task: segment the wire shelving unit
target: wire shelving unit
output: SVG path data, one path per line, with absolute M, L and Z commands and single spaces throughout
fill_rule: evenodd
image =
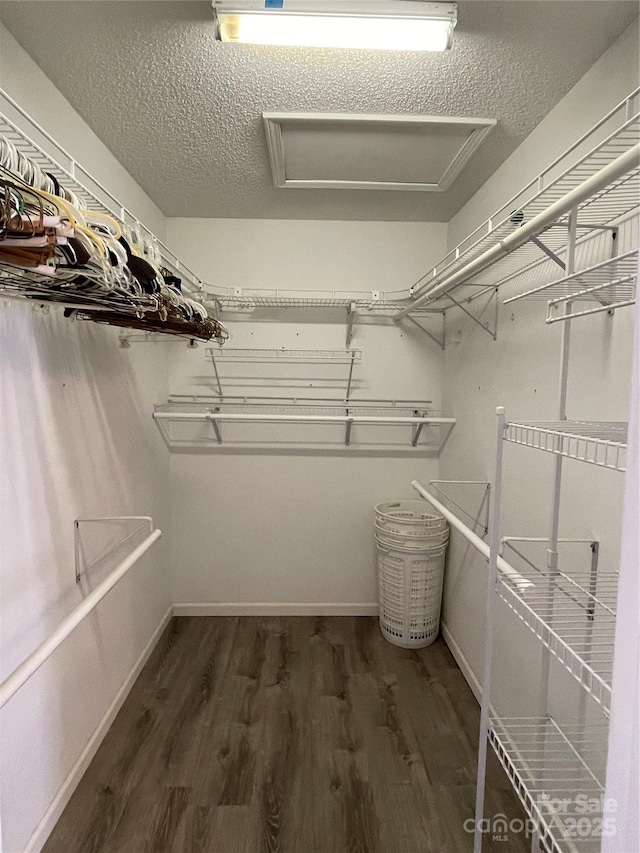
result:
M 600 758 L 602 740 L 606 737 L 606 725 L 588 728 L 560 726 L 552 717 L 499 718 L 493 717 L 489 726 L 489 739 L 526 812 L 536 831 L 540 848 L 547 853 L 599 853 L 602 833 L 607 827 L 602 809 L 603 785 L 591 767 Z M 576 792 L 580 792 L 584 799 L 576 800 Z M 586 813 L 583 801 L 592 809 Z
M 510 422 L 506 424 L 504 439 L 510 442 L 552 453 L 558 456 L 574 459 L 601 467 L 624 472 L 626 464 L 627 434 L 627 424 L 623 422 L 590 422 L 565 420 L 553 422 L 524 423 Z
M 598 543 L 593 539 L 591 565 L 578 567 L 559 559 L 559 547 L 560 539 L 560 518 L 563 466 L 566 458 L 620 473 L 626 470 L 627 424 L 620 421 L 571 421 L 567 406 L 572 321 L 588 313 L 610 311 L 634 301 L 637 276 L 638 249 L 616 254 L 619 227 L 640 210 L 640 90 L 634 92 L 416 284 L 413 304 L 394 317 L 398 321 L 420 307 L 440 308 L 449 300 L 460 307 L 505 284 L 526 290 L 516 297 L 547 300 L 549 323 L 562 319 L 556 420 L 540 422 L 508 422 L 503 408 L 497 408 L 496 459 L 493 486 L 479 748 L 474 853 L 481 853 L 483 845 L 484 789 L 488 743 L 493 746 L 535 827 L 533 849 L 552 853 L 589 853 L 599 851 L 601 838 L 594 833 L 571 835 L 571 820 L 578 821 L 579 811 L 555 813 L 549 802 L 555 798 L 576 806 L 578 795 L 600 797 L 603 787 L 591 758 L 605 759 L 615 639 L 615 615 L 618 581 L 617 572 L 598 566 Z M 499 719 L 491 704 L 494 632 L 498 606 L 506 605 L 538 639 L 543 647 L 537 716 L 524 719 Z M 508 442 L 550 453 L 554 456 L 549 531 L 546 538 L 516 537 L 500 538 L 503 449 Z M 555 658 L 580 686 L 571 726 L 560 727 L 550 712 L 551 663 Z M 547 559 L 543 568 L 512 545 L 517 540 L 544 543 Z M 521 558 L 511 577 L 501 572 L 498 565 L 506 544 Z M 596 232 L 612 237 L 604 258 L 594 257 L 590 240 Z M 607 239 L 594 243 L 600 253 Z

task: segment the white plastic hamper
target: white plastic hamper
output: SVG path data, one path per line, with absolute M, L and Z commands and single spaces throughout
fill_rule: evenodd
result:
M 441 515 L 436 513 L 422 501 L 414 500 L 404 500 L 406 501 L 387 502 L 379 504 L 375 507 L 376 525 L 377 527 L 397 536 L 418 537 L 435 534 L 449 528 L 446 521 Z
M 403 648 L 418 648 L 427 646 L 437 639 L 439 628 L 445 558 L 447 543 L 421 552 L 401 550 L 383 545 L 377 542 L 379 593 L 379 619 L 381 631 L 388 641 Z

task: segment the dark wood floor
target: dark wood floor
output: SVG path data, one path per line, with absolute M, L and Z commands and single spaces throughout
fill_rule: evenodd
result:
M 473 815 L 478 718 L 478 706 L 442 639 L 423 651 L 403 651 L 383 641 L 374 618 L 217 618 L 174 618 L 148 662 L 45 847 L 45 853 L 429 853 L 465 853 L 472 850 L 472 836 L 463 830 L 463 822 Z M 488 813 L 522 816 L 507 780 L 492 754 L 488 779 Z M 529 848 L 516 836 L 505 842 L 485 843 L 490 853 L 524 853 Z

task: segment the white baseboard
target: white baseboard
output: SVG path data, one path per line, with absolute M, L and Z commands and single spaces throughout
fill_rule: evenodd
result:
M 479 681 L 472 669 L 466 657 L 455 640 L 447 626 L 441 622 L 441 633 L 446 643 L 478 702 L 481 702 L 482 687 Z
M 23 853 L 40 853 L 49 836 L 108 731 L 131 689 L 173 615 L 173 607 L 169 607 L 157 628 L 128 675 L 122 686 L 65 780 L 62 786 L 26 845 Z
M 378 614 L 378 603 L 300 603 L 278 602 L 213 602 L 200 604 L 190 603 L 178 603 L 173 605 L 173 616 L 336 616 L 366 616 Z

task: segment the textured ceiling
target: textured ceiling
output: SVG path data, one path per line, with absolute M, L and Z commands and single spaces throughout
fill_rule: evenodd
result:
M 615 0 L 505 0 L 461 0 L 453 51 L 435 54 L 340 51 L 225 45 L 215 42 L 209 1 L 196 2 L 129 2 L 13 1 L 0 3 L 0 19 L 167 216 L 266 218 L 447 221 L 530 132 L 637 15 L 638 3 Z M 345 190 L 274 189 L 262 121 L 262 111 L 318 111 L 447 115 L 493 118 L 499 123 L 446 194 Z

